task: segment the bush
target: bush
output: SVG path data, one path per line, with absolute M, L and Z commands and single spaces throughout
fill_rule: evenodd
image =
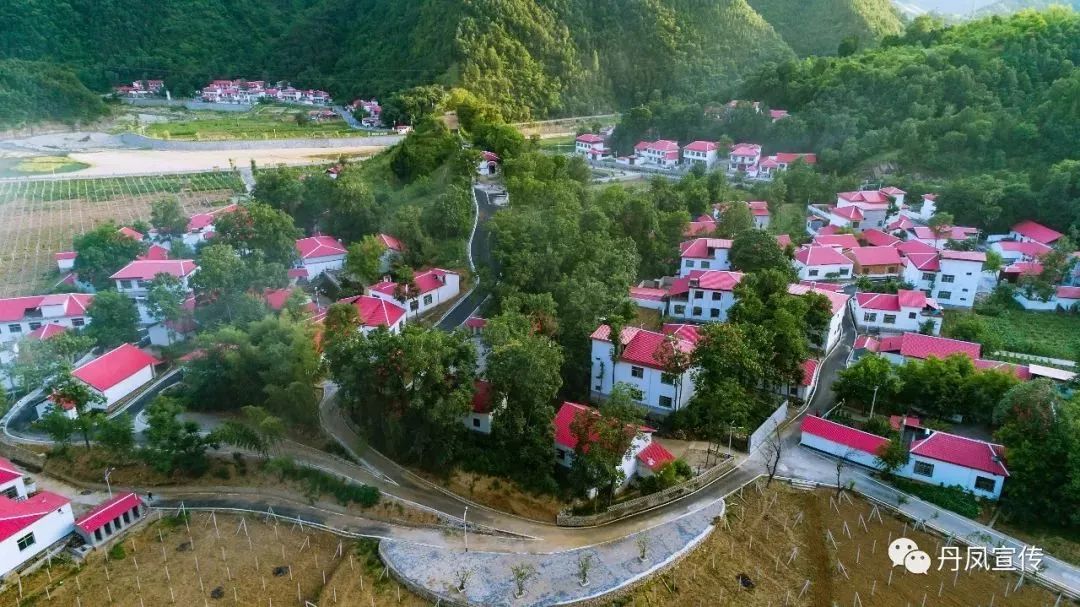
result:
M 108 557 L 112 560 L 122 560 L 126 558 L 126 553 L 122 543 L 115 543 L 108 551 Z
M 903 479 L 893 479 L 892 483 L 900 490 L 914 495 L 926 501 L 969 518 L 977 518 L 981 511 L 981 507 L 974 494 L 958 485 L 950 486 L 936 486 Z
M 356 503 L 365 508 L 377 505 L 381 494 L 377 488 L 358 483 L 354 484 L 332 475 L 315 469 L 297 465 L 290 460 L 283 458 L 274 458 L 267 462 L 265 468 L 269 472 L 276 472 L 281 479 L 304 483 L 309 494 L 315 496 L 326 494 L 333 495 L 339 503 L 346 506 L 352 503 Z
M 218 466 L 213 469 L 213 477 L 224 480 L 228 480 L 232 477 L 230 470 L 225 466 Z
M 891 426 L 887 418 L 883 416 L 878 415 L 867 420 L 863 425 L 863 430 L 870 433 L 885 437 L 892 437 L 898 434 Z

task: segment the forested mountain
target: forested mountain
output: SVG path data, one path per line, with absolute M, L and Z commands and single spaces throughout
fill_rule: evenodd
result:
M 0 60 L 0 127 L 51 120 L 71 122 L 96 118 L 106 109 L 99 95 L 86 88 L 70 69 L 50 63 L 14 60 Z
M 998 0 L 976 11 L 975 16 L 980 17 L 990 15 L 999 15 L 1010 14 L 1021 10 L 1030 9 L 1042 10 L 1057 5 L 1068 6 L 1074 9 L 1080 10 L 1080 0 Z
M 819 0 L 811 2 L 803 0 L 749 0 L 750 4 L 782 37 L 787 44 L 800 56 L 836 54 L 839 42 L 854 37 L 861 46 L 870 46 L 884 35 L 900 33 L 903 29 L 900 19 L 889 0 Z
M 656 98 L 727 93 L 741 77 L 768 62 L 793 59 L 792 44 L 800 52 L 834 52 L 842 39 L 856 34 L 866 46 L 897 27 L 885 0 L 753 0 L 769 15 L 766 19 L 744 0 L 409 0 L 163 0 L 148 5 L 140 0 L 0 0 L 0 21 L 9 35 L 0 37 L 0 57 L 69 64 L 88 87 L 103 91 L 113 84 L 144 78 L 164 78 L 172 91 L 183 95 L 213 78 L 239 77 L 291 80 L 295 85 L 325 88 L 338 98 L 366 95 L 383 96 L 408 87 L 433 83 L 461 86 L 495 103 L 509 119 L 621 109 Z

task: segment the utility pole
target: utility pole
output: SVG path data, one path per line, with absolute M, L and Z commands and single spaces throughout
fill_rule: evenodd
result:
M 110 499 L 113 495 L 111 488 L 110 478 L 111 474 L 115 469 L 114 467 L 109 467 L 106 471 L 104 475 L 104 479 L 107 485 L 109 495 Z
M 468 550 L 468 539 L 467 520 L 468 506 L 465 506 L 463 518 L 464 533 L 465 551 L 467 554 Z
M 876 400 L 877 394 L 881 385 L 875 386 L 872 400 L 872 404 L 869 418 L 872 419 L 874 414 L 874 409 L 876 404 Z

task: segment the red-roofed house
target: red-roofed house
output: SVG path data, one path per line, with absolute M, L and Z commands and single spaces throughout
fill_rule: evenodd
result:
M 910 461 L 898 473 L 906 477 L 937 485 L 951 486 L 958 485 L 983 497 L 994 499 L 999 498 L 1005 479 L 1010 475 L 1005 465 L 1005 450 L 1003 446 L 934 430 L 928 437 L 912 442 L 910 448 Z
M 662 313 L 666 312 L 668 297 L 668 290 L 663 288 L 643 287 L 631 287 L 629 291 L 629 298 L 639 307 L 656 310 Z
M 746 203 L 750 211 L 753 218 L 755 228 L 764 230 L 768 228 L 771 222 L 771 215 L 767 201 L 750 201 Z
M 116 538 L 120 533 L 145 517 L 149 511 L 145 503 L 133 491 L 116 495 L 95 507 L 74 522 L 75 531 L 84 541 L 88 545 L 95 548 Z
M 774 391 L 783 396 L 796 398 L 804 402 L 807 401 L 812 392 L 816 386 L 819 378 L 821 365 L 819 360 L 810 358 L 804 361 L 802 365 L 802 375 L 798 383 L 787 386 L 777 386 Z
M 589 160 L 596 161 L 609 159 L 613 156 L 610 148 L 606 147 L 605 140 L 601 135 L 590 133 L 585 133 L 577 137 L 575 141 L 575 153 L 583 156 Z
M 795 252 L 793 263 L 800 279 L 821 280 L 838 280 L 851 278 L 853 271 L 853 262 L 831 246 L 817 246 L 811 245 L 802 247 Z
M 1009 235 L 1015 240 L 1023 242 L 1037 242 L 1046 245 L 1051 245 L 1062 237 L 1062 233 L 1030 220 L 1024 220 L 1013 226 L 1010 231 Z
M 900 243 L 901 239 L 877 229 L 867 229 L 860 233 L 859 238 L 869 246 L 894 246 Z
M 641 158 L 642 162 L 661 168 L 673 168 L 679 164 L 679 155 L 680 149 L 678 145 L 675 141 L 661 139 L 653 142 L 641 142 L 635 146 L 635 152 Z
M 123 226 L 116 231 L 124 236 L 140 242 L 145 238 L 145 235 L 138 231 L 126 226 Z
M 803 282 L 799 284 L 789 284 L 788 293 L 795 295 L 804 295 L 808 293 L 816 293 L 829 300 L 832 314 L 829 325 L 822 340 L 822 347 L 825 352 L 830 352 L 836 344 L 838 344 L 842 335 L 844 317 L 850 296 L 841 291 L 833 290 L 834 285 L 822 284 L 811 282 Z
M 58 252 L 54 254 L 54 259 L 56 260 L 58 269 L 61 272 L 68 272 L 73 270 L 74 264 L 78 254 L 74 251 L 64 251 L 62 252 Z
M 955 354 L 961 354 L 975 360 L 979 359 L 981 355 L 981 345 L 977 343 L 915 333 L 906 333 L 901 336 L 890 337 L 881 339 L 877 347 L 879 353 L 895 364 L 902 364 L 910 359 L 924 360 L 931 357 L 943 359 Z
M 380 256 L 379 261 L 379 272 L 384 274 L 390 271 L 395 261 L 400 260 L 405 250 L 405 246 L 400 240 L 393 236 L 381 233 L 375 236 L 379 242 L 384 246 L 384 250 Z
M 206 212 L 193 214 L 189 219 L 186 231 L 182 237 L 182 241 L 187 245 L 193 247 L 209 238 L 214 231 L 214 224 L 215 220 L 225 214 L 233 212 L 241 208 L 236 204 L 231 204 Z
M 365 287 L 366 294 L 371 296 L 398 304 L 404 304 L 409 313 L 416 316 L 451 300 L 460 293 L 460 275 L 455 272 L 437 268 L 433 268 L 414 275 L 412 290 L 406 285 L 387 280 Z
M 812 165 L 816 164 L 816 154 L 810 153 L 779 153 L 767 157 L 761 160 L 757 168 L 757 173 L 756 178 L 760 180 L 770 180 L 774 177 L 776 173 L 786 170 L 796 162 L 802 162 L 808 165 Z
M 155 375 L 155 365 L 160 364 L 160 360 L 144 352 L 132 344 L 124 344 L 76 368 L 71 374 L 105 398 L 103 406 L 106 410 L 152 380 Z
M 729 151 L 729 156 L 727 170 L 730 175 L 738 172 L 742 172 L 756 176 L 758 165 L 761 159 L 762 146 L 758 144 L 748 143 L 739 143 L 732 146 Z
M 818 234 L 813 237 L 812 244 L 825 247 L 830 247 L 842 250 L 857 248 L 861 246 L 857 238 L 852 234 L 842 233 L 844 234 Z
M 715 164 L 717 160 L 717 143 L 709 141 L 695 141 L 688 144 L 682 148 L 683 154 L 683 162 L 689 166 L 700 165 L 707 169 L 711 169 Z
M 72 532 L 74 519 L 68 498 L 45 490 L 29 495 L 24 493 L 15 498 L 0 494 L 0 574 L 5 576 L 68 537 Z
M 135 300 L 140 316 L 140 322 L 147 325 L 156 323 L 145 304 L 150 284 L 155 277 L 160 274 L 168 274 L 178 278 L 186 292 L 191 292 L 190 279 L 199 268 L 192 259 L 183 259 L 179 260 L 134 260 L 115 273 L 109 278 L 115 281 L 118 291 Z
M 903 261 L 897 249 L 893 247 L 861 247 L 849 250 L 844 254 L 854 262 L 853 274 L 873 278 L 879 278 L 898 277 L 903 265 Z
M 0 496 L 15 500 L 25 499 L 26 496 L 36 490 L 36 486 L 32 478 L 25 476 L 23 472 L 16 467 L 10 460 L 0 457 Z
M 732 241 L 722 238 L 696 238 L 679 244 L 679 256 L 681 260 L 679 264 L 679 276 L 684 277 L 696 270 L 731 270 L 731 263 L 728 259 L 728 254 L 731 250 Z
M 963 241 L 978 237 L 979 233 L 978 229 L 973 227 L 951 226 L 942 226 L 937 233 L 932 228 L 925 226 L 913 226 L 908 230 L 909 236 L 909 240 L 913 240 L 925 243 L 939 249 L 944 247 L 949 241 Z
M 619 423 L 611 419 L 602 417 L 598 410 L 574 402 L 563 402 L 553 421 L 555 429 L 554 445 L 557 463 L 567 468 L 572 467 L 579 440 L 573 430 L 576 422 L 585 416 L 594 416 L 596 424 Z M 642 476 L 642 467 L 649 468 L 651 473 L 653 465 L 657 469 L 667 461 L 673 461 L 674 457 L 665 449 L 657 444 L 658 449 L 652 449 L 643 461 L 638 459 L 638 455 L 653 445 L 652 437 L 653 429 L 644 426 L 638 427 L 626 425 L 626 433 L 633 436 L 631 443 L 619 466 L 623 475 L 622 486 L 629 482 L 635 475 Z M 598 435 L 589 436 L 590 444 L 600 439 Z M 588 444 L 580 449 L 587 452 Z M 648 460 L 650 457 L 653 461 L 651 466 Z M 639 467 L 639 462 L 646 465 Z
M 1027 241 L 1023 242 L 1010 240 L 1002 240 L 990 244 L 989 248 L 997 253 L 1001 256 L 1003 261 L 1009 264 L 1022 261 L 1036 261 L 1051 251 L 1052 247 L 1033 241 Z
M 87 312 L 94 295 L 75 293 L 0 299 L 0 343 L 16 341 L 30 333 L 43 327 L 54 324 L 69 328 L 80 328 L 91 322 Z
M 1053 294 L 1046 301 L 1042 301 L 1034 292 L 1028 292 L 1022 288 L 1015 291 L 1014 298 L 1024 309 L 1029 310 L 1050 311 L 1060 309 L 1067 310 L 1076 309 L 1080 298 L 1080 287 L 1072 286 L 1058 286 Z
M 935 253 L 912 253 L 907 255 L 904 262 L 903 279 L 928 294 L 932 294 L 939 303 L 949 306 L 971 308 L 974 302 L 986 257 L 985 253 L 977 251 L 963 251 L 943 250 Z
M 137 260 L 143 260 L 158 261 L 167 260 L 169 257 L 169 249 L 165 248 L 165 247 L 155 243 L 150 245 L 145 253 L 136 257 Z
M 481 158 L 478 162 L 476 170 L 478 175 L 485 176 L 495 175 L 498 171 L 498 167 L 501 160 L 499 156 L 493 152 L 486 150 L 482 152 Z
M 734 289 L 742 279 L 743 274 L 738 272 L 715 270 L 694 270 L 684 277 L 676 279 L 668 290 L 668 314 L 673 317 L 699 322 L 726 322 L 728 311 L 735 303 Z
M 347 252 L 345 246 L 337 239 L 331 236 L 320 235 L 296 240 L 296 247 L 299 257 L 299 266 L 307 270 L 309 279 L 313 279 L 328 270 L 338 270 L 343 267 Z
M 32 331 L 25 336 L 28 339 L 44 341 L 61 334 L 68 330 L 65 326 L 57 324 L 46 324 Z
M 936 335 L 940 332 L 943 316 L 940 308 L 935 301 L 920 291 L 900 290 L 895 294 L 868 293 L 864 292 L 856 293 L 853 299 L 852 311 L 856 324 L 860 329 L 890 333 L 917 332 L 927 323 L 931 323 L 933 327 L 932 333 Z
M 886 438 L 808 414 L 801 423 L 801 445 L 869 467 L 877 469 L 876 454 L 881 447 L 889 442 Z
M 492 384 L 486 380 L 478 379 L 474 381 L 474 391 L 470 411 L 463 417 L 463 423 L 469 430 L 485 434 L 490 434 L 492 430 L 492 424 L 493 418 L 506 403 L 505 395 L 497 405 L 494 401 Z
M 666 324 L 662 333 L 633 327 L 624 327 L 621 333 L 622 350 L 619 356 L 615 358 L 610 327 L 602 325 L 591 335 L 592 345 L 591 358 L 592 362 L 591 389 L 594 398 L 602 399 L 610 395 L 615 383 L 626 383 L 640 393 L 638 401 L 652 413 L 664 415 L 685 406 L 693 396 L 694 388 L 692 374 L 689 370 L 673 375 L 666 372 L 667 363 L 676 351 L 688 356 L 693 350 L 699 338 L 697 326 L 692 325 Z
M 688 223 L 687 227 L 684 231 L 684 236 L 690 237 L 705 236 L 713 234 L 717 228 L 717 222 L 711 215 L 702 215 Z

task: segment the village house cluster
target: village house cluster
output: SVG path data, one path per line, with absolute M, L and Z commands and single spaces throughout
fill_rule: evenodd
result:
M 312 105 L 328 105 L 332 103 L 331 97 L 326 91 L 309 89 L 298 89 L 285 82 L 279 82 L 269 86 L 266 81 L 237 79 L 235 80 L 214 80 L 197 92 L 195 99 L 210 103 L 227 103 L 249 105 L 264 101 L 272 101 Z
M 162 80 L 137 80 L 128 85 L 121 85 L 113 88 L 114 94 L 124 97 L 133 98 L 146 98 L 163 95 L 166 91 L 164 81 Z

